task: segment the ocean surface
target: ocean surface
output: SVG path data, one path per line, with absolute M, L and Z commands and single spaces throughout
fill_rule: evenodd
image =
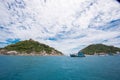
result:
M 0 56 L 0 80 L 120 80 L 120 56 L 88 56 L 83 58 L 77 57 L 76 58 L 64 56 Z

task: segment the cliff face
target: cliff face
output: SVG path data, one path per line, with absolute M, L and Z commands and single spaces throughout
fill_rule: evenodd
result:
M 1 49 L 0 50 L 0 54 L 13 55 L 25 55 L 23 54 L 28 55 L 63 55 L 61 52 L 51 47 L 49 47 L 49 46 L 38 42 L 31 39 L 29 40 L 27 40 L 19 42 L 18 43 L 9 45 Z
M 97 54 L 97 55 L 110 54 L 115 54 L 120 52 L 120 48 L 115 47 L 113 46 L 109 46 L 102 44 L 94 44 L 90 45 L 85 48 L 79 51 L 82 52 L 85 54 L 92 55 Z

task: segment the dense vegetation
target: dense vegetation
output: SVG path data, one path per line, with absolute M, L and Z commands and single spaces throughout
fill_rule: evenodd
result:
M 58 51 L 51 47 L 49 47 L 49 46 L 38 42 L 30 39 L 31 40 L 27 40 L 19 42 L 18 43 L 9 45 L 4 48 L 5 49 L 9 51 L 16 51 L 22 53 L 28 53 L 35 52 L 36 53 L 43 52 L 43 51 L 49 54 L 52 54 L 50 53 L 54 50 L 56 53 L 61 54 L 62 54 L 62 53 Z
M 96 53 L 97 54 L 101 53 L 108 54 L 112 54 L 110 53 L 115 54 L 116 52 L 120 52 L 120 48 L 115 47 L 113 46 L 109 46 L 102 44 L 93 44 L 91 45 L 90 45 L 87 47 L 81 50 L 80 52 L 84 52 L 82 53 L 92 55 Z

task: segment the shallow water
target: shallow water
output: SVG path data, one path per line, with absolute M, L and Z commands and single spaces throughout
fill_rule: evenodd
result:
M 73 58 L 65 56 L 0 56 L 0 80 L 120 80 L 120 56 L 89 56 L 82 58 L 79 57 Z

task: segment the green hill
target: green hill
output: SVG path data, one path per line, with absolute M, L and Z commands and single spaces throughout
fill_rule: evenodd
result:
M 23 53 L 31 54 L 29 53 L 37 54 L 46 55 L 44 54 L 49 55 L 62 55 L 62 53 L 61 52 L 54 49 L 55 48 L 49 47 L 49 46 L 38 42 L 31 39 L 29 40 L 27 40 L 19 42 L 18 43 L 9 45 L 2 49 L 0 50 L 11 51 L 15 51 L 19 53 L 20 54 L 25 54 Z
M 97 54 L 114 54 L 118 52 L 120 52 L 120 48 L 115 47 L 113 46 L 109 46 L 102 44 L 94 44 L 90 45 L 83 49 L 78 52 L 83 52 L 85 54 L 92 55 L 96 53 Z

